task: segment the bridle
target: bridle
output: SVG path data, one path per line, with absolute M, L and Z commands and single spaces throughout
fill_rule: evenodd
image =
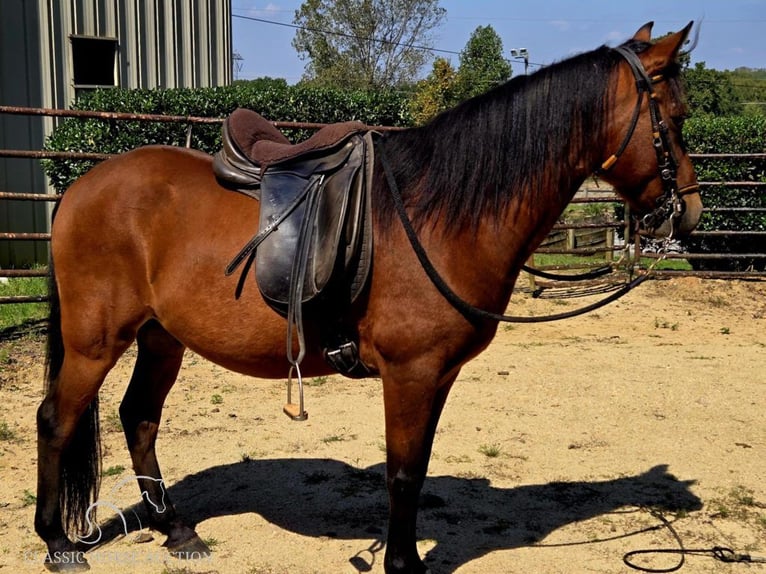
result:
M 626 60 L 636 80 L 638 99 L 631 120 L 629 129 L 617 151 L 601 164 L 599 172 L 609 171 L 616 163 L 627 147 L 633 136 L 639 120 L 644 94 L 648 95 L 648 105 L 652 125 L 653 145 L 657 158 L 658 168 L 663 187 L 663 195 L 657 199 L 657 207 L 641 219 L 646 229 L 656 229 L 665 221 L 671 221 L 671 235 L 675 227 L 674 220 L 681 217 L 685 210 L 683 196 L 699 192 L 699 186 L 695 183 L 678 188 L 677 176 L 678 162 L 669 143 L 667 124 L 662 119 L 654 88 L 654 84 L 664 81 L 665 77 L 661 73 L 650 77 L 636 53 L 625 46 L 619 46 L 614 50 Z

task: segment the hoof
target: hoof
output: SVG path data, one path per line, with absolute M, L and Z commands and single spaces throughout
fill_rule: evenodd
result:
M 85 557 L 85 552 L 73 550 L 71 551 L 62 551 L 47 555 L 44 564 L 45 568 L 49 571 L 58 573 L 65 572 L 67 573 L 88 571 L 90 567 Z
M 385 574 L 430 574 L 430 571 L 423 561 L 417 556 L 408 562 L 404 560 L 397 559 L 393 559 L 388 556 L 384 560 L 384 568 Z
M 193 537 L 181 543 L 168 548 L 169 552 L 173 557 L 184 560 L 197 560 L 209 558 L 212 552 L 208 545 L 195 534 Z

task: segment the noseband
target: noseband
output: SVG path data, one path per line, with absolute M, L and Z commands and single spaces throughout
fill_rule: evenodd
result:
M 648 94 L 648 104 L 652 125 L 653 145 L 657 158 L 658 169 L 663 187 L 663 195 L 657 199 L 657 207 L 651 212 L 643 217 L 642 221 L 646 228 L 655 229 L 668 220 L 672 222 L 683 214 L 685 210 L 684 195 L 699 192 L 699 186 L 695 183 L 678 189 L 677 174 L 678 163 L 669 144 L 667 124 L 662 119 L 653 84 L 663 81 L 665 77 L 660 73 L 650 78 L 636 53 L 624 46 L 620 46 L 615 49 L 627 62 L 636 80 L 638 99 L 632 117 L 630 127 L 618 150 L 601 165 L 600 172 L 608 171 L 617 161 L 627 147 L 636 129 L 642 105 L 644 94 Z

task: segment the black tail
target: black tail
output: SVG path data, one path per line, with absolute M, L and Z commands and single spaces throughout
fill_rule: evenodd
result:
M 73 437 L 62 453 L 60 483 L 60 501 L 65 529 L 69 531 L 85 531 L 87 511 L 98 495 L 101 473 L 101 444 L 99 428 L 99 408 L 98 397 L 95 397 L 85 410 L 78 423 Z M 64 347 L 61 326 L 61 319 L 59 295 L 54 270 L 52 257 L 49 263 L 49 317 L 46 358 L 46 396 L 55 391 L 64 359 Z M 56 424 L 55 415 L 52 420 L 48 419 L 49 431 Z

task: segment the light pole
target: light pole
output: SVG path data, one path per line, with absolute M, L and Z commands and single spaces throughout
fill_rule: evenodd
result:
M 529 51 L 525 48 L 521 48 L 517 49 L 511 49 L 511 54 L 512 58 L 520 59 L 524 60 L 525 71 L 525 75 L 529 74 L 528 73 L 529 61 Z

